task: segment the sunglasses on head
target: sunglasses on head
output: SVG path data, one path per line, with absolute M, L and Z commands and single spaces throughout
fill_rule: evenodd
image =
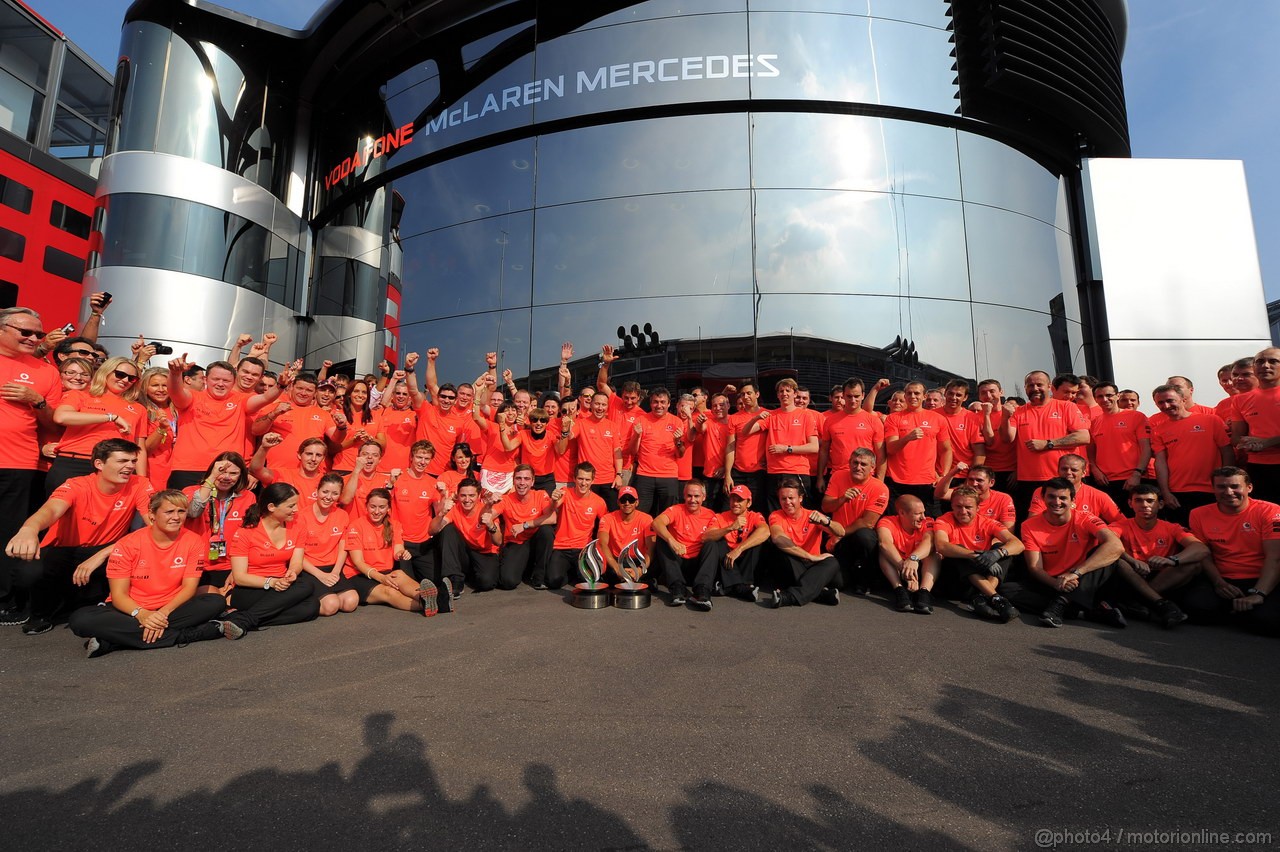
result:
M 33 338 L 38 341 L 43 340 L 46 336 L 45 331 L 34 329 L 27 329 L 11 324 L 6 323 L 7 327 L 11 328 L 18 332 L 24 338 Z
M 113 370 L 112 375 L 119 380 L 129 382 L 135 382 L 139 379 L 139 375 L 124 372 L 119 370 Z

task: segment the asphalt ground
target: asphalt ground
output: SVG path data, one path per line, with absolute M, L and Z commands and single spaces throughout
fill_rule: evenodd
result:
M 79 640 L 62 628 L 37 638 L 0 628 L 0 706 L 5 721 L 0 779 L 0 831 L 5 849 L 689 849 L 977 849 L 1088 848 L 1274 848 L 1278 841 L 1280 644 L 1224 628 L 1135 624 L 1123 631 L 1075 621 L 1059 631 L 1042 628 L 1029 616 L 1009 626 L 980 622 L 962 608 L 941 602 L 932 617 L 897 613 L 875 597 L 777 611 L 721 597 L 710 614 L 656 605 L 641 611 L 576 609 L 560 594 L 522 590 L 464 595 L 457 613 L 430 619 L 377 607 L 308 624 L 155 652 L 121 652 L 86 661 Z M 1272 839 L 1220 843 L 1204 832 L 1265 832 Z

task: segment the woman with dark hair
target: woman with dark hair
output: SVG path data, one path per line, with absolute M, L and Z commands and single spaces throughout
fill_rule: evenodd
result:
M 263 437 L 260 445 L 249 462 L 249 473 L 263 485 L 281 482 L 290 484 L 299 490 L 301 504 L 300 508 L 305 509 L 315 502 L 320 482 L 325 473 L 324 465 L 327 455 L 327 445 L 324 439 L 316 437 L 304 439 L 298 446 L 298 467 L 278 469 L 266 467 L 266 459 L 269 449 L 282 443 L 284 439 L 278 433 L 268 432 Z
M 320 480 L 316 500 L 308 506 L 301 508 L 294 523 L 299 545 L 304 551 L 303 568 L 307 576 L 299 580 L 310 582 L 313 595 L 319 603 L 319 614 L 323 617 L 355 610 L 361 601 L 356 589 L 343 575 L 342 567 L 345 559 L 345 541 L 350 522 L 349 514 L 337 505 L 343 486 L 342 477 L 336 474 L 325 474 Z
M 93 473 L 91 458 L 94 446 L 100 441 L 112 438 L 124 438 L 141 446 L 147 433 L 147 419 L 144 406 L 137 401 L 139 388 L 140 370 L 134 362 L 126 358 L 111 358 L 97 370 L 87 390 L 65 393 L 53 416 L 53 421 L 64 428 L 55 459 L 46 478 L 46 492 L 50 493 L 66 479 Z M 147 476 L 145 447 L 138 455 L 136 474 Z
M 443 493 L 451 497 L 456 495 L 458 484 L 464 480 L 473 478 L 474 454 L 469 444 L 465 442 L 461 442 L 454 445 L 450 459 L 450 466 L 437 478 L 437 487 Z
M 303 570 L 304 552 L 289 527 L 298 513 L 299 500 L 297 489 L 285 483 L 275 483 L 263 489 L 255 504 L 249 509 L 243 525 L 228 544 L 232 578 L 235 584 L 230 600 L 234 610 L 224 619 L 224 635 L 237 640 L 247 632 L 271 625 L 284 625 L 314 620 L 319 614 L 319 602 L 313 597 L 311 583 L 298 581 L 299 573 Z
M 168 371 L 164 368 L 150 368 L 141 375 L 139 400 L 145 408 L 148 424 L 148 436 L 144 444 L 147 454 L 148 478 L 157 491 L 165 490 L 169 474 L 172 468 L 172 452 L 177 433 L 178 412 L 171 403 L 168 385 Z
M 365 380 L 357 379 L 351 383 L 342 402 L 340 412 L 334 411 L 335 425 L 328 430 L 327 437 L 338 450 L 332 464 L 333 472 L 346 476 L 356 468 L 359 451 L 366 443 L 377 442 L 379 431 L 370 402 L 370 386 Z
M 220 454 L 210 463 L 200 484 L 188 487 L 183 492 L 188 499 L 186 528 L 202 536 L 206 542 L 207 561 L 198 592 L 229 595 L 232 587 L 227 550 L 229 542 L 241 527 L 256 498 L 250 491 L 246 465 L 240 453 L 228 451 Z
M 381 604 L 431 617 L 438 613 L 437 588 L 431 580 L 415 581 L 399 567 L 399 563 L 407 564 L 412 555 L 404 548 L 402 525 L 391 517 L 391 493 L 385 488 L 375 488 L 367 495 L 365 515 L 353 522 L 347 533 L 346 554 L 349 563 L 344 569 L 344 575 L 355 588 L 361 605 Z
M 368 495 L 375 488 L 393 488 L 396 480 L 401 472 L 398 468 L 388 471 L 380 471 L 379 466 L 382 456 L 382 448 L 378 443 L 370 442 L 362 446 L 358 455 L 355 470 L 348 476 L 339 502 L 353 520 L 363 515 Z
M 511 490 L 513 473 L 520 451 L 520 433 L 523 427 L 523 417 L 515 405 L 509 402 L 501 404 L 496 411 L 496 421 L 490 421 L 484 416 L 478 394 L 473 409 L 473 418 L 487 444 L 479 480 L 483 491 L 500 497 Z

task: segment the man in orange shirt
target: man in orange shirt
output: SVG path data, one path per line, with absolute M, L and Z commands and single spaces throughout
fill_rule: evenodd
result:
M 376 413 L 375 426 L 378 441 L 385 449 L 380 465 L 385 470 L 407 467 L 410 463 L 410 447 L 416 442 L 417 424 L 417 415 L 414 409 L 404 371 L 397 371 L 390 386 L 390 390 L 383 395 L 382 406 Z M 412 357 L 416 364 L 416 353 L 410 353 L 406 358 L 406 369 Z
M 616 420 L 608 417 L 610 396 L 603 392 L 595 392 L 592 397 L 587 417 L 580 417 L 570 425 L 570 436 L 566 438 L 563 428 L 556 452 L 566 453 L 570 439 L 575 443 L 577 461 L 589 463 L 594 471 L 601 471 L 601 482 L 593 482 L 592 490 L 605 501 L 610 510 L 616 510 L 618 489 L 623 487 L 623 433 Z
M 1027 403 L 1021 407 L 1008 400 L 1004 405 L 1004 420 L 1000 428 L 1002 439 L 1016 448 L 1017 484 L 1013 491 L 1018 518 L 1025 518 L 1033 493 L 1056 474 L 1058 461 L 1070 448 L 1083 446 L 1091 442 L 1088 421 L 1072 400 L 1056 398 L 1057 387 L 1069 387 L 1071 397 L 1078 383 L 1073 376 L 1058 376 L 1064 383 L 1055 387 L 1055 398 L 1049 396 L 1049 375 L 1042 371 L 1033 371 L 1023 379 Z
M 410 554 L 412 573 L 417 580 L 440 581 L 438 544 L 432 540 L 430 526 L 435 517 L 439 492 L 436 478 L 426 472 L 434 455 L 434 448 L 429 441 L 417 441 L 409 448 L 409 462 L 394 482 L 387 483 L 392 499 L 393 517 L 403 528 L 405 550 Z M 359 476 L 354 470 L 351 476 Z
M 311 438 L 324 438 L 326 431 L 335 424 L 332 415 L 315 404 L 317 380 L 313 373 L 303 372 L 287 383 L 288 398 L 267 408 L 254 419 L 251 429 L 252 434 L 259 437 L 271 431 L 278 434 L 284 439 L 267 451 L 266 466 L 276 470 L 294 469 L 299 466 L 298 451 L 302 442 Z M 339 432 L 345 432 L 345 427 L 338 426 Z
M 39 315 L 27 307 L 0 309 L 0 431 L 4 436 L 0 452 L 0 541 L 8 541 L 17 531 L 29 511 L 40 455 L 38 428 L 55 429 L 52 416 L 62 399 L 62 387 L 58 370 L 46 361 L 35 357 L 34 353 L 46 335 Z M 27 614 L 24 596 L 11 596 L 13 575 L 17 567 L 7 556 L 0 556 L 0 625 L 17 625 L 26 622 Z
M 1139 604 L 1129 604 L 1125 610 L 1128 615 L 1149 616 L 1154 608 L 1157 621 L 1168 630 L 1186 620 L 1187 616 L 1171 601 L 1159 599 L 1161 595 L 1184 586 L 1199 572 L 1199 563 L 1209 554 L 1205 545 L 1179 525 L 1157 518 L 1162 504 L 1158 489 L 1149 483 L 1141 483 L 1131 491 L 1129 501 L 1133 515 L 1113 523 L 1110 527 L 1120 538 L 1124 548 L 1121 559 L 1157 596 Z
M 1280 348 L 1269 347 L 1260 351 L 1254 358 L 1254 370 L 1259 387 L 1234 398 L 1233 407 L 1236 416 L 1231 425 L 1231 438 L 1237 452 L 1248 453 L 1248 468 L 1253 487 L 1260 499 L 1273 502 L 1280 501 Z
M 820 499 L 824 485 L 816 484 L 822 472 L 819 468 L 821 449 L 821 443 L 826 440 L 826 416 L 811 407 L 811 392 L 803 386 L 797 386 L 795 402 L 796 406 L 807 414 L 813 423 L 819 439 L 819 452 L 807 456 L 809 489 L 807 493 L 811 500 L 816 501 Z M 818 508 L 816 502 L 809 508 Z
M 608 416 L 621 426 L 624 435 L 631 435 L 637 419 L 644 413 L 640 405 L 642 390 L 638 382 L 634 381 L 623 382 L 619 393 L 615 394 L 609 384 L 609 365 L 619 357 L 612 346 L 606 345 L 602 347 L 597 376 L 596 390 L 608 395 L 609 401 Z M 622 485 L 631 484 L 635 460 L 629 445 L 624 440 Z
M 707 585 L 714 580 L 714 588 L 721 589 L 728 595 L 754 602 L 759 600 L 755 576 L 763 546 L 770 538 L 770 528 L 764 517 L 758 512 L 751 511 L 752 495 L 745 485 L 736 485 L 728 494 L 729 510 L 719 514 L 703 532 L 699 571 L 695 580 L 692 602 L 695 607 L 705 610 L 712 608 Z
M 839 564 L 835 557 L 826 552 L 826 541 L 843 537 L 846 529 L 838 522 L 819 511 L 808 511 L 803 507 L 804 490 L 799 478 L 785 477 L 780 481 L 778 497 L 780 508 L 768 517 L 772 544 L 780 552 L 789 571 L 791 585 L 787 588 L 773 590 L 772 607 L 800 606 L 814 601 L 833 606 L 839 604 L 839 593 L 835 585 Z
M 1005 416 L 1002 386 L 995 379 L 986 379 L 978 383 L 977 400 L 971 407 L 978 416 L 980 430 L 983 436 L 986 463 L 996 474 L 993 484 L 1000 492 L 1011 493 L 1013 485 L 1017 478 L 1016 472 L 1017 452 L 1016 447 L 1002 436 L 1002 426 Z
M 730 439 L 729 400 L 725 394 L 717 393 L 710 398 L 708 411 L 700 413 L 694 418 L 699 434 L 697 440 L 701 445 L 703 462 L 702 472 L 707 490 L 706 505 L 714 511 L 723 509 L 724 481 L 729 472 L 726 463 L 727 452 Z
M 850 590 L 855 595 L 867 595 L 878 560 L 879 541 L 875 527 L 889 505 L 889 491 L 887 486 L 873 475 L 877 464 L 877 453 L 867 447 L 856 447 L 841 470 L 833 472 L 821 502 L 821 509 L 842 525 L 845 534 L 835 542 L 832 551 L 840 565 L 840 571 L 837 575 L 837 588 Z
M 894 501 L 895 514 L 881 518 L 876 525 L 879 548 L 879 563 L 882 574 L 889 583 L 895 609 L 900 612 L 914 612 L 925 615 L 932 614 L 932 589 L 938 575 L 939 560 L 932 548 L 933 521 L 926 515 L 924 503 L 913 495 L 904 493 Z
M 771 494 L 768 504 L 770 511 L 777 509 L 777 488 L 783 477 L 795 477 L 803 484 L 807 494 L 812 485 L 807 457 L 818 455 L 820 443 L 817 424 L 806 412 L 794 403 L 798 385 L 794 379 L 784 378 L 776 384 L 775 391 L 780 406 L 776 411 L 759 410 L 754 420 L 744 425 L 741 433 L 748 437 L 760 432 L 765 434 L 766 493 Z
M 951 510 L 936 521 L 933 533 L 934 548 L 941 561 L 940 568 L 949 576 L 966 579 L 972 588 L 969 600 L 974 613 L 981 618 L 1008 623 L 1018 616 L 1018 610 L 1000 592 L 1000 584 L 1011 566 L 1013 558 L 1023 551 L 1023 545 L 1004 524 L 978 514 L 979 495 L 975 489 L 962 485 L 951 494 Z
M 746 380 L 738 393 L 739 409 L 729 416 L 730 438 L 726 456 L 726 466 L 729 470 L 729 476 L 723 481 L 727 491 L 737 484 L 745 484 L 753 494 L 766 494 L 765 454 L 766 434 L 760 431 L 748 432 L 749 428 L 759 419 L 765 410 L 759 404 L 759 384 L 753 380 Z
M 654 519 L 653 528 L 656 537 L 650 571 L 662 584 L 666 585 L 671 595 L 668 606 L 680 606 L 686 602 L 689 582 L 695 584 L 695 593 L 709 600 L 714 574 L 707 576 L 700 573 L 702 567 L 700 557 L 703 546 L 703 533 L 715 522 L 716 514 L 704 505 L 706 491 L 700 480 L 694 480 L 685 485 L 682 503 L 670 507 Z M 698 606 L 703 610 L 710 607 Z
M 1232 622 L 1251 632 L 1269 636 L 1280 636 L 1280 602 L 1274 597 L 1280 581 L 1280 506 L 1250 497 L 1253 489 L 1249 473 L 1238 467 L 1225 466 L 1212 472 L 1215 504 L 1193 509 L 1190 520 L 1191 533 L 1208 547 L 1210 555 L 1201 560 L 1201 574 L 1190 583 L 1183 597 L 1183 607 L 1192 618 L 1204 622 Z
M 1186 403 L 1187 410 L 1192 413 L 1209 414 L 1215 413 L 1213 408 L 1195 403 L 1193 399 L 1194 386 L 1191 380 L 1184 376 L 1173 375 L 1167 378 L 1165 383 L 1178 388 L 1181 392 Z
M 498 509 L 505 525 L 504 543 L 501 548 L 497 586 L 505 590 L 517 589 L 527 573 L 544 577 L 552 553 L 557 515 L 550 496 L 544 491 L 533 488 L 536 477 L 532 466 L 523 463 L 516 466 L 513 473 L 513 489 L 502 497 Z
M 886 482 L 893 500 L 904 494 L 911 494 L 923 502 L 930 517 L 937 515 L 937 506 L 933 494 L 934 486 L 939 478 L 939 472 L 951 468 L 952 451 L 946 423 L 940 411 L 923 409 L 922 404 L 926 388 L 919 382 L 909 382 L 904 389 L 906 408 L 887 417 L 885 423 L 885 447 L 888 458 Z
M 949 436 L 948 441 L 952 451 L 952 463 L 961 462 L 971 467 L 985 463 L 986 450 L 983 436 L 981 418 L 965 406 L 969 392 L 969 383 L 957 378 L 948 382 L 944 390 L 944 404 L 938 411 L 944 417 Z M 938 473 L 945 472 L 948 468 L 942 468 Z
M 429 527 L 432 537 L 438 539 L 441 580 L 438 602 L 442 612 L 463 593 L 466 574 L 471 573 L 474 589 L 492 589 L 496 584 L 499 567 L 499 550 L 503 540 L 499 511 L 481 498 L 479 482 L 470 478 L 459 481 L 455 496 L 445 492 L 440 500 L 439 511 Z
M 978 507 L 977 512 L 981 516 L 1000 523 L 1010 530 L 1015 526 L 1016 514 L 1011 496 L 1006 493 L 992 490 L 998 474 L 988 465 L 977 465 L 964 472 L 964 486 L 974 490 L 978 496 Z M 949 505 L 954 489 L 948 485 L 953 476 L 963 473 L 954 465 L 950 476 L 944 476 L 935 488 L 935 497 L 941 502 Z
M 628 439 L 630 454 L 636 461 L 631 483 L 639 495 L 641 510 L 651 515 L 656 515 L 675 503 L 679 494 L 678 459 L 691 449 L 686 440 L 684 421 L 669 412 L 671 394 L 664 388 L 656 388 L 649 396 L 650 410 L 636 417 Z M 624 458 L 629 454 L 624 450 Z
M 608 512 L 603 499 L 592 491 L 595 470 L 589 462 L 580 462 L 575 469 L 573 489 L 557 489 L 551 496 L 551 503 L 556 522 L 552 553 L 548 561 L 545 580 L 539 578 L 535 568 L 533 585 L 535 589 L 548 588 L 555 591 L 566 584 L 580 582 L 578 568 L 581 552 L 594 538 L 598 523 Z
M 31 616 L 22 631 L 29 636 L 50 631 L 58 617 L 81 605 L 92 605 L 103 601 L 110 590 L 104 572 L 100 571 L 116 542 L 127 534 L 135 513 L 147 519 L 152 488 L 147 478 L 135 475 L 139 446 L 124 439 L 107 439 L 96 444 L 91 455 L 95 473 L 63 482 L 7 543 L 6 556 L 29 562 L 15 579 L 19 586 L 31 592 Z M 42 540 L 38 534 L 47 529 Z
M 1210 476 L 1217 467 L 1235 464 L 1235 454 L 1224 424 L 1215 414 L 1191 414 L 1186 407 L 1183 392 L 1176 385 L 1166 384 L 1154 389 L 1153 398 L 1161 413 L 1150 419 L 1157 481 L 1163 499 L 1165 517 L 1176 524 L 1187 525 L 1192 509 L 1214 503 Z
M 819 464 L 820 476 L 825 477 L 847 468 L 851 454 L 857 447 L 864 447 L 873 451 L 877 460 L 876 477 L 883 480 L 885 456 L 883 423 L 875 413 L 863 410 L 864 388 L 861 379 L 850 379 L 841 386 L 839 395 L 833 393 L 833 407 L 826 420 L 825 437 L 820 443 Z M 825 491 L 827 482 L 823 481 L 816 487 Z
M 653 517 L 640 511 L 638 494 L 633 487 L 625 486 L 618 493 L 619 510 L 607 513 L 601 520 L 598 531 L 599 551 L 616 582 L 626 582 L 631 579 L 625 575 L 619 560 L 623 550 L 633 542 L 638 542 L 638 551 L 648 559 L 653 539 Z
M 1068 481 L 1073 485 L 1074 493 L 1072 508 L 1079 513 L 1087 513 L 1098 517 L 1109 524 L 1121 519 L 1123 515 L 1118 506 L 1105 492 L 1084 483 L 1084 479 L 1087 468 L 1087 461 L 1081 456 L 1070 452 L 1059 460 L 1057 473 L 1059 477 Z M 1028 512 L 1029 517 L 1044 513 L 1046 505 L 1042 488 L 1035 491 Z
M 455 444 L 472 442 L 477 433 L 472 422 L 472 403 L 474 399 L 474 387 L 468 385 L 439 384 L 436 363 L 440 353 L 438 348 L 433 347 L 426 350 L 425 384 L 427 393 L 418 392 L 416 372 L 408 368 L 409 361 L 406 357 L 406 380 L 411 397 L 417 407 L 417 440 L 430 440 L 436 451 L 428 472 L 437 477 L 450 466 Z
M 1087 448 L 1091 477 L 1095 484 L 1109 495 L 1123 510 L 1127 509 L 1129 492 L 1139 484 L 1152 457 L 1150 429 L 1146 416 L 1136 411 L 1122 411 L 1118 404 L 1118 387 L 1112 382 L 1099 382 L 1092 393 L 1099 410 L 1090 423 L 1091 442 Z

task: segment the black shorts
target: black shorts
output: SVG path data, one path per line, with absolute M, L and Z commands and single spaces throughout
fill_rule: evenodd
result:
M 340 577 L 333 586 L 326 586 L 315 576 L 308 572 L 299 577 L 299 582 L 308 582 L 312 590 L 312 596 L 318 599 L 328 595 L 337 594 L 350 590 L 355 590 L 355 586 L 351 582 L 350 578 Z M 321 570 L 328 571 L 333 566 L 320 566 Z
M 206 570 L 202 572 L 199 583 L 200 586 L 211 586 L 219 589 L 225 586 L 229 579 L 231 574 L 230 568 L 222 570 Z
M 380 585 L 378 582 L 363 575 L 359 575 L 349 578 L 345 578 L 339 583 L 345 583 L 356 590 L 359 596 L 359 602 L 362 606 L 367 604 L 370 593 Z

